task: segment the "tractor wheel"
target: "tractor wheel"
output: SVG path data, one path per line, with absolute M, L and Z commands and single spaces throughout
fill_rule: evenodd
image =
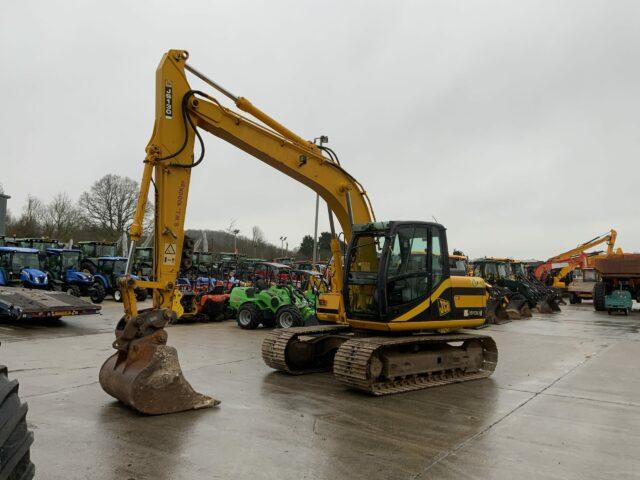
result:
M 78 285 L 71 285 L 66 288 L 65 292 L 70 295 L 72 295 L 76 297 L 80 297 L 82 292 Z
M 90 297 L 91 301 L 96 304 L 102 303 L 106 295 L 106 292 L 104 286 L 99 282 L 95 282 L 93 285 L 93 292 Z
M 225 301 L 224 312 L 224 320 L 227 320 L 235 318 L 236 314 L 235 310 L 230 307 L 229 302 L 228 300 Z
M 96 275 L 96 267 L 90 262 L 86 261 L 81 264 L 81 270 L 88 273 L 92 275 Z
M 121 293 L 120 289 L 115 289 L 113 293 L 113 299 L 117 302 L 122 302 L 122 291 Z
M 262 312 L 254 305 L 250 303 L 241 306 L 238 311 L 237 319 L 237 323 L 240 328 L 245 329 L 256 329 L 262 321 Z
M 294 307 L 290 306 L 285 306 L 280 309 L 276 315 L 276 323 L 277 327 L 282 328 L 290 328 L 295 327 L 304 326 L 304 320 L 298 309 Z
M 605 311 L 605 304 L 606 288 L 604 282 L 598 282 L 594 285 L 593 292 L 593 304 L 596 311 Z
M 205 302 L 202 308 L 202 313 L 204 313 L 208 318 L 211 321 L 219 322 L 225 319 L 224 304 L 221 305 L 221 302 L 216 302 L 208 298 Z
M 142 302 L 146 300 L 147 298 L 147 291 L 148 290 L 140 288 L 142 289 L 137 289 L 135 293 L 136 299 L 137 301 Z
M 273 328 L 277 326 L 275 318 L 270 318 L 268 319 L 263 319 L 262 322 L 263 327 L 268 328 Z
M 35 467 L 30 460 L 30 447 L 33 442 L 33 433 L 27 429 L 26 416 L 28 408 L 26 404 L 21 403 L 18 394 L 19 386 L 17 380 L 9 381 L 7 374 L 7 366 L 0 366 L 0 478 L 11 480 L 29 480 L 34 478 Z

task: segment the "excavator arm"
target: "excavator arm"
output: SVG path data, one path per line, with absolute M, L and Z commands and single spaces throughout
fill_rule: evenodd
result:
M 569 262 L 574 267 L 562 271 L 562 275 L 556 278 L 562 278 L 579 265 L 580 256 L 585 252 L 590 249 L 605 243 L 607 244 L 607 255 L 614 254 L 614 248 L 617 237 L 617 231 L 612 229 L 605 234 L 600 235 L 567 251 L 552 257 L 542 264 L 536 267 L 534 274 L 539 281 L 552 270 L 554 263 Z
M 336 160 L 324 156 L 320 147 L 298 136 L 255 107 L 245 98 L 232 95 L 186 63 L 188 55 L 185 51 L 172 50 L 165 54 L 156 73 L 156 116 L 153 134 L 147 148 L 138 204 L 130 232 L 132 241 L 136 242 L 142 237 L 142 227 L 150 185 L 155 185 L 156 257 L 156 282 L 138 282 L 138 286 L 157 289 L 160 297 L 157 308 L 169 308 L 171 295 L 179 267 L 191 170 L 203 160 L 203 143 L 197 128 L 203 129 L 224 140 L 309 187 L 324 199 L 338 220 L 347 240 L 351 237 L 352 224 L 370 223 L 374 218 L 371 204 L 362 185 L 338 164 Z M 184 70 L 195 72 L 197 76 L 221 91 L 235 102 L 236 106 L 262 122 L 258 123 L 227 108 L 208 94 L 190 89 Z M 193 152 L 196 137 L 199 141 L 201 150 L 200 158 L 194 162 Z M 336 268 L 337 289 L 341 288 L 341 268 Z M 125 306 L 132 305 L 131 314 L 136 315 L 132 301 Z
M 324 294 L 320 301 L 333 306 L 341 304 L 342 276 L 342 256 L 333 223 L 333 211 L 347 240 L 351 239 L 353 225 L 368 223 L 375 220 L 371 205 L 362 185 L 340 166 L 332 151 L 303 139 L 255 107 L 245 98 L 235 96 L 187 64 L 188 52 L 180 50 L 171 50 L 164 55 L 156 72 L 156 100 L 154 130 L 147 147 L 138 203 L 130 232 L 132 253 L 143 232 L 143 222 L 150 190 L 153 185 L 155 216 L 155 273 L 153 281 L 141 281 L 125 276 L 121 281 L 125 314 L 116 328 L 115 354 L 106 361 L 100 372 L 100 382 L 106 392 L 142 412 L 151 414 L 168 413 L 214 405 L 217 401 L 195 392 L 183 377 L 174 348 L 166 345 L 167 335 L 164 326 L 176 318 L 172 308 L 176 293 L 175 286 L 180 264 L 191 172 L 204 160 L 204 145 L 198 129 L 207 131 L 304 184 L 320 195 L 328 204 L 333 237 L 332 246 L 335 264 L 331 292 Z M 251 115 L 254 119 L 236 113 L 208 94 L 190 88 L 185 71 L 189 71 L 233 101 L 237 108 Z M 153 288 L 153 309 L 138 312 L 134 288 Z M 194 145 L 199 142 L 199 157 L 194 159 Z M 342 313 L 335 321 L 345 321 Z

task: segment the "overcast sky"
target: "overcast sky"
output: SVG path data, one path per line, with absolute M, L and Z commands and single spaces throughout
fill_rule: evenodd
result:
M 190 63 L 235 93 L 245 97 L 306 139 L 327 134 L 342 163 L 368 190 L 378 219 L 436 219 L 447 227 L 450 247 L 462 249 L 473 257 L 484 255 L 545 258 L 615 227 L 619 232 L 619 245 L 628 250 L 640 250 L 640 166 L 640 1 L 605 1 L 317 1 L 7 1 L 0 2 L 1 95 L 0 124 L 0 181 L 11 196 L 9 210 L 19 213 L 28 192 L 48 201 L 61 190 L 76 198 L 104 173 L 118 173 L 140 180 L 144 150 L 153 126 L 155 68 L 163 53 L 170 48 L 189 50 Z M 186 227 L 223 229 L 235 218 L 242 234 L 250 235 L 252 225 L 259 225 L 272 243 L 285 234 L 294 248 L 304 234 L 313 232 L 314 193 L 305 187 L 205 132 L 206 160 L 193 174 Z M 320 228 L 327 229 L 323 213 Z

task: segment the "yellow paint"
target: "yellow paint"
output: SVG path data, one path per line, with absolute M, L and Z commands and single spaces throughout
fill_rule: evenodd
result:
M 419 322 L 393 322 L 389 323 L 368 321 L 362 320 L 349 319 L 349 324 L 355 328 L 382 331 L 406 331 L 429 330 L 436 330 L 447 329 L 451 331 L 466 328 L 470 328 L 484 324 L 485 320 L 483 317 L 479 319 L 462 320 L 427 321 Z
M 485 293 L 480 295 L 454 295 L 454 304 L 456 308 L 485 308 L 487 299 Z

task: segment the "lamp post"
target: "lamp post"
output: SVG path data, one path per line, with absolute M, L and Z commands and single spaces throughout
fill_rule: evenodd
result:
M 284 257 L 284 243 L 287 239 L 287 237 L 286 236 L 282 236 L 280 237 L 281 243 L 281 256 Z
M 233 229 L 232 232 L 234 236 L 234 252 L 236 255 L 236 256 L 238 255 L 237 242 L 237 235 L 239 234 L 240 230 L 238 229 Z

